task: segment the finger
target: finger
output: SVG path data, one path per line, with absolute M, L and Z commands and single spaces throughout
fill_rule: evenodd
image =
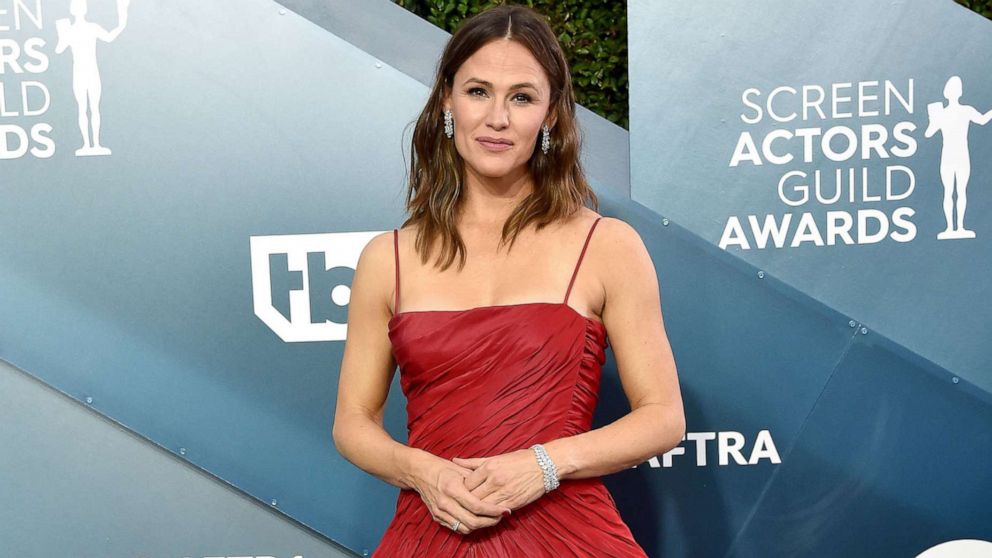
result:
M 473 469 L 456 464 L 452 462 L 454 466 L 456 471 L 460 473 L 463 477 L 467 477 L 473 473 Z
M 487 480 L 489 474 L 477 469 L 463 479 L 463 483 L 467 490 L 473 491 Z
M 477 529 L 495 525 L 501 518 L 493 518 L 476 515 L 459 505 L 458 502 L 450 498 L 443 499 L 439 507 L 439 516 L 445 520 L 445 526 L 451 528 L 457 519 L 459 523 L 457 531 L 463 534 L 467 534 Z
M 466 481 L 466 486 L 474 496 L 481 500 L 496 503 L 491 499 L 486 500 L 491 494 L 495 493 L 499 488 L 490 483 L 488 479 L 476 486 L 470 488 Z
M 452 459 L 456 464 L 474 469 L 481 465 L 484 460 L 483 458 L 460 458 L 456 457 Z
M 439 509 L 436 514 L 432 514 L 437 522 L 447 529 L 455 531 L 463 535 L 466 535 L 470 532 L 464 523 L 460 523 L 457 529 L 452 529 L 452 527 L 455 523 L 456 519 L 452 514 Z
M 498 518 L 502 516 L 503 511 L 507 510 L 507 507 L 484 501 L 472 493 L 464 485 L 456 488 L 453 492 L 449 494 L 460 506 L 474 515 L 492 517 Z

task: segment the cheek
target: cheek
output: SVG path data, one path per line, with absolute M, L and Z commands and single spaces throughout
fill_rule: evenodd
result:
M 456 120 L 466 124 L 477 121 L 482 118 L 485 118 L 485 111 L 484 104 L 470 99 L 461 99 L 453 105 L 453 110 Z
M 540 118 L 536 119 L 529 123 L 529 128 L 528 137 L 531 139 L 538 138 L 544 124 L 544 120 Z

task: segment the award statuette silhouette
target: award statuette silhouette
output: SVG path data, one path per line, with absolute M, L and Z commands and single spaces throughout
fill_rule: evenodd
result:
M 76 156 L 110 155 L 112 150 L 101 145 L 99 137 L 101 120 L 99 106 L 102 88 L 96 57 L 96 39 L 111 43 L 122 31 L 126 24 L 129 0 L 117 0 L 118 26 L 109 32 L 98 25 L 85 19 L 87 11 L 87 0 L 70 0 L 70 14 L 76 19 L 70 23 L 69 19 L 60 19 L 55 21 L 58 39 L 55 51 L 58 55 L 67 48 L 71 49 L 73 64 L 73 75 L 72 86 L 78 109 L 78 122 L 84 145 L 75 151 Z M 89 134 L 89 127 L 92 127 L 93 140 L 91 145 Z M 92 117 L 87 118 L 87 106 Z
M 949 103 L 945 106 L 940 101 L 927 104 L 929 123 L 924 136 L 930 138 L 939 130 L 942 134 L 942 145 L 940 165 L 940 175 L 944 190 L 943 205 L 947 228 L 936 235 L 938 239 L 952 239 L 975 238 L 977 233 L 964 227 L 964 218 L 967 202 L 966 192 L 971 169 L 968 142 L 968 128 L 972 122 L 982 126 L 992 120 L 992 110 L 982 115 L 973 106 L 958 104 L 963 88 L 960 76 L 951 76 L 944 86 L 943 94 Z M 956 193 L 957 214 L 956 227 L 954 217 L 955 203 L 952 196 Z

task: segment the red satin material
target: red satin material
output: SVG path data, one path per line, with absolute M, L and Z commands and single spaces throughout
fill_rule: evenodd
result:
M 483 457 L 509 452 L 590 430 L 609 338 L 602 323 L 585 317 L 566 303 L 539 302 L 456 310 L 398 312 L 390 319 L 388 333 L 400 371 L 401 388 L 407 399 L 408 444 L 442 457 Z M 559 488 L 504 517 L 497 525 L 462 535 L 435 521 L 416 490 L 400 490 L 395 514 L 372 557 L 455 557 L 496 558 L 537 557 L 646 557 L 617 511 L 614 500 L 599 478 L 563 479 Z

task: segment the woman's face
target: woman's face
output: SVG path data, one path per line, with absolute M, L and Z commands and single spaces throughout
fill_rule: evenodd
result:
M 517 170 L 530 159 L 550 106 L 550 84 L 543 69 L 527 48 L 511 40 L 502 39 L 490 42 L 478 50 L 462 64 L 454 76 L 451 95 L 445 101 L 444 108 L 452 111 L 454 123 L 454 140 L 456 148 L 471 172 L 492 178 L 505 176 Z M 484 138 L 508 141 L 510 145 L 495 145 L 485 142 Z M 554 123 L 549 121 L 548 126 L 552 129 Z

